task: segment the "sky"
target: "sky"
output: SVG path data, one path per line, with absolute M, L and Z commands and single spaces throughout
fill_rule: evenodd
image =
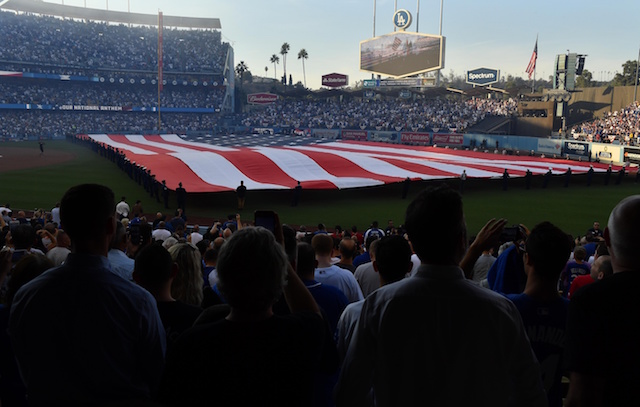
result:
M 354 85 L 356 81 L 371 78 L 371 73 L 359 70 L 359 42 L 374 37 L 374 3 L 375 7 L 375 37 L 393 32 L 392 17 L 396 9 L 405 9 L 412 14 L 413 22 L 407 31 L 438 35 L 441 31 L 446 40 L 444 75 L 464 76 L 466 71 L 481 67 L 498 69 L 504 79 L 509 75 L 527 77 L 526 68 L 538 37 L 538 55 L 536 77 L 548 79 L 552 74 L 556 55 L 569 52 L 587 55 L 585 66 L 597 81 L 611 80 L 616 72 L 621 72 L 624 61 L 637 59 L 640 45 L 640 25 L 636 22 L 640 11 L 640 2 L 628 0 L 597 1 L 591 0 L 538 0 L 534 2 L 515 0 L 443 0 L 443 20 L 440 28 L 440 0 L 322 0 L 180 0 L 46 0 L 54 3 L 92 8 L 155 14 L 160 10 L 166 15 L 217 18 L 221 21 L 223 41 L 230 43 L 234 49 L 236 65 L 243 60 L 254 76 L 274 77 L 274 66 L 270 61 L 271 55 L 276 54 L 281 58 L 276 68 L 278 77 L 283 73 L 283 61 L 279 51 L 284 41 L 291 45 L 286 61 L 287 73 L 292 75 L 294 83 L 304 81 L 302 62 L 296 57 L 303 47 L 309 54 L 305 64 L 307 88 L 320 89 L 322 75 L 335 72 L 349 75 L 349 85 Z

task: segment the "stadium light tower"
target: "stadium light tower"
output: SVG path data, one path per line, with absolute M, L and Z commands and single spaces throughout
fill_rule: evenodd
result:
M 634 102 L 637 101 L 637 96 L 638 78 L 640 68 L 639 63 L 640 65 L 640 47 L 639 49 L 638 58 L 636 62 L 636 73 L 634 85 Z
M 375 38 L 376 34 L 376 9 L 377 5 L 376 0 L 373 0 L 373 35 Z M 10 0 L 6 0 L 8 1 Z

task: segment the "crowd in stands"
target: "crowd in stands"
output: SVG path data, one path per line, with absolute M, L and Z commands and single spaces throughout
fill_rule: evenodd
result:
M 38 138 L 43 137 L 59 137 L 72 136 L 77 134 L 112 133 L 125 132 L 133 134 L 137 133 L 158 131 L 158 113 L 110 112 L 90 112 L 38 111 L 5 110 L 0 112 L 0 118 L 3 124 L 0 128 L 0 140 L 9 140 L 26 137 Z M 219 122 L 219 116 L 215 114 L 171 113 L 163 113 L 161 117 L 162 125 L 161 130 L 168 133 L 183 134 L 188 131 L 210 131 Z
M 273 231 L 251 225 L 237 215 L 209 226 L 189 225 L 180 207 L 171 218 L 161 213 L 147 220 L 139 200 L 131 207 L 123 196 L 117 204 L 111 189 L 91 184 L 71 187 L 51 211 L 37 210 L 30 218 L 22 211 L 12 212 L 8 204 L 0 208 L 0 280 L 2 303 L 0 307 L 0 402 L 15 405 L 38 405 L 62 405 L 157 402 L 161 405 L 210 405 L 213 392 L 220 405 L 317 406 L 477 405 L 580 406 L 597 399 L 605 405 L 633 405 L 637 400 L 638 362 L 638 297 L 633 293 L 639 282 L 636 230 L 640 227 L 640 198 L 626 197 L 613 210 L 604 232 L 597 222 L 576 240 L 548 221 L 529 229 L 521 224 L 515 234 L 505 234 L 506 219 L 491 219 L 468 244 L 461 195 L 446 186 L 428 187 L 408 205 L 404 226 L 397 227 L 390 221 L 384 229 L 375 221 L 364 233 L 335 226 L 333 233 L 320 223 L 315 233 L 282 225 L 275 214 Z M 563 375 L 570 378 L 568 391 L 562 384 Z
M 120 85 L 93 83 L 69 82 L 42 80 L 27 80 L 19 78 L 0 80 L 0 104 L 38 104 L 58 106 L 71 105 L 113 106 L 130 107 L 155 107 L 158 103 L 158 95 L 157 88 L 152 85 L 145 86 L 139 85 Z M 160 94 L 160 106 L 166 108 L 220 108 L 225 88 L 197 86 L 199 87 L 177 85 L 179 86 L 166 86 Z
M 248 126 L 267 127 L 284 125 L 299 128 L 340 128 L 397 131 L 427 131 L 460 132 L 489 115 L 498 115 L 509 116 L 516 111 L 517 102 L 512 99 L 503 100 L 485 99 L 478 99 L 463 101 L 444 99 L 427 99 L 411 101 L 385 100 L 366 100 L 332 101 L 280 101 L 261 110 L 252 111 L 241 119 L 243 125 Z
M 90 21 L 83 21 L 47 16 L 23 14 L 2 11 L 0 15 L 0 38 L 4 38 L 0 45 L 0 70 L 7 70 L 4 64 L 23 67 L 18 71 L 31 72 L 69 74 L 70 70 L 83 75 L 96 76 L 105 70 L 126 70 L 157 71 L 157 56 L 158 34 L 157 27 L 131 26 Z M 216 30 L 195 30 L 177 29 L 165 27 L 163 31 L 163 68 L 168 72 L 202 72 L 217 73 L 222 72 L 227 44 L 221 43 L 221 33 Z
M 616 142 L 627 145 L 640 145 L 638 138 L 640 131 L 640 102 L 635 102 L 619 111 L 607 112 L 603 118 L 585 122 L 575 126 L 571 130 L 571 136 L 576 139 L 598 142 L 611 143 Z
M 125 112 L 107 112 L 50 111 L 0 109 L 0 140 L 65 136 L 80 133 L 158 131 L 157 114 L 126 112 L 132 108 L 149 108 L 158 106 L 158 91 L 151 81 L 157 79 L 157 27 L 133 26 L 12 12 L 2 10 L 0 16 L 0 71 L 10 71 L 81 76 L 100 78 L 104 82 L 68 81 L 3 77 L 0 81 L 0 104 L 52 105 L 55 109 L 72 105 L 117 107 Z M 166 108 L 200 108 L 219 109 L 226 89 L 216 85 L 222 82 L 222 71 L 229 44 L 222 43 L 219 30 L 207 29 L 179 29 L 163 27 L 163 68 L 168 82 L 160 96 L 160 106 Z M 164 113 L 161 130 L 176 133 L 199 130 L 211 131 L 218 120 L 218 114 L 200 114 Z
M 287 100 L 243 115 L 236 115 L 236 124 L 251 127 L 338 128 L 398 131 L 422 131 L 459 132 L 490 115 L 502 115 L 513 111 L 516 103 L 511 99 L 506 101 L 480 100 L 457 101 L 441 99 L 406 102 L 396 100 L 331 102 Z M 155 115 L 148 113 L 100 113 L 0 110 L 0 116 L 7 125 L 0 129 L 0 138 L 56 136 L 72 133 L 103 132 L 136 132 L 155 129 L 157 125 Z M 154 91 L 141 86 L 87 85 L 64 84 L 37 86 L 26 86 L 11 82 L 0 95 L 0 103 L 25 103 L 36 104 L 121 106 L 125 111 L 131 106 L 156 106 Z M 223 95 L 221 91 L 203 90 L 165 90 L 161 100 L 162 107 L 218 107 Z M 188 114 L 164 113 L 163 118 L 163 130 L 176 133 L 201 130 L 211 130 L 220 115 L 216 114 Z

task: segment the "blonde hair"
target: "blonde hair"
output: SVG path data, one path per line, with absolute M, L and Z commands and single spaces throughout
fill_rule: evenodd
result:
M 200 252 L 194 245 L 187 243 L 181 243 L 171 246 L 168 250 L 173 260 L 178 266 L 178 272 L 172 283 L 171 292 L 172 297 L 182 302 L 200 307 L 203 299 L 203 287 L 202 264 Z

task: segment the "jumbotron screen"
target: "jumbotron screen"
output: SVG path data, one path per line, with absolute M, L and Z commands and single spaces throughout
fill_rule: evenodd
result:
M 403 77 L 444 68 L 444 37 L 436 35 L 402 32 L 397 32 L 361 41 L 360 46 L 360 69 L 378 74 L 399 77 Z

